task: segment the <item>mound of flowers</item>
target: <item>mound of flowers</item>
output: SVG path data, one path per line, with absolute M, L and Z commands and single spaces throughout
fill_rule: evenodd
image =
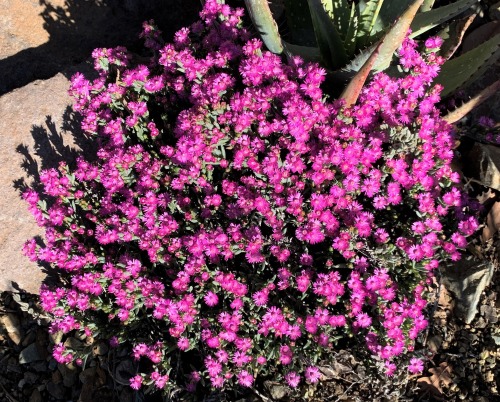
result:
M 74 170 L 65 165 L 41 173 L 45 195 L 29 190 L 24 195 L 39 225 L 45 228 L 45 246 L 29 240 L 23 250 L 31 259 L 49 263 L 60 273 L 61 285 L 40 290 L 43 308 L 54 316 L 52 331 L 78 331 L 113 345 L 130 344 L 134 358 L 148 368 L 130 379 L 132 388 L 147 386 L 167 390 L 182 388 L 192 392 L 206 384 L 212 387 L 252 386 L 257 376 L 285 380 L 291 387 L 319 381 L 318 363 L 347 338 L 373 353 L 389 376 L 396 370 L 396 362 L 410 359 L 416 337 L 425 329 L 425 286 L 442 260 L 457 260 L 478 223 L 468 215 L 468 201 L 459 189 L 460 176 L 451 170 L 453 139 L 450 126 L 441 119 L 436 106 L 441 88 L 431 85 L 442 61 L 435 52 L 440 40 L 431 38 L 420 53 L 415 42 L 408 38 L 398 53 L 404 74 L 396 79 L 380 72 L 368 83 L 356 105 L 346 108 L 341 100 L 329 101 L 320 88 L 327 72 L 296 57 L 286 62 L 268 51 L 242 27 L 243 10 L 208 0 L 197 23 L 176 33 L 173 43 L 164 43 L 153 23 L 145 23 L 143 37 L 152 56 L 145 61 L 121 48 L 95 50 L 93 55 L 100 77 L 91 82 L 80 74 L 73 76 L 71 88 L 77 110 L 83 115 L 82 128 L 100 144 L 96 155 L 80 157 Z M 53 351 L 57 361 L 82 363 L 83 353 L 58 344 Z M 422 362 L 414 356 L 408 368 L 415 373 L 422 369 Z

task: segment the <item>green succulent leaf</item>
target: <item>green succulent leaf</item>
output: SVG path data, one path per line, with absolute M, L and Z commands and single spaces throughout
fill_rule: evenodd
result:
M 350 23 L 352 17 L 351 12 L 352 8 L 346 0 L 328 0 L 323 2 L 324 7 L 327 12 L 328 13 L 341 37 L 345 40 L 349 29 Z
M 435 0 L 424 0 L 424 1 L 420 9 L 420 12 L 425 12 L 431 10 L 435 2 Z
M 307 0 L 284 0 L 286 18 L 287 22 L 287 26 L 290 31 L 290 42 L 302 46 L 316 46 L 316 42 L 313 24 Z
M 358 42 L 361 47 L 371 42 L 370 40 L 376 32 L 380 32 L 383 28 L 383 24 L 378 17 L 382 6 L 385 0 L 369 0 L 365 4 L 364 0 L 359 3 L 360 19 L 358 38 Z
M 310 62 L 321 62 L 321 54 L 319 48 L 315 47 L 302 46 L 289 43 L 283 40 L 284 51 L 287 57 L 291 57 L 295 55 L 302 57 L 305 61 Z
M 398 0 L 396 1 L 392 0 L 390 1 L 386 1 L 382 6 L 379 13 L 379 18 L 384 27 L 392 25 L 403 13 L 413 2 L 415 0 Z
M 449 123 L 452 124 L 458 121 L 464 117 L 475 108 L 486 101 L 492 96 L 498 93 L 500 89 L 500 80 L 497 81 L 485 88 L 470 100 L 453 111 L 447 114 L 443 119 Z
M 381 48 L 384 42 L 381 42 L 375 49 L 372 53 L 368 59 L 349 83 L 341 95 L 340 98 L 344 99 L 346 106 L 350 106 L 355 104 L 368 77 L 378 57 Z
M 349 19 L 349 25 L 344 38 L 344 47 L 347 55 L 350 59 L 354 55 L 357 48 L 357 42 L 356 40 L 358 36 L 359 22 L 357 11 L 356 7 L 354 3 L 352 3 L 351 8 Z
M 437 35 L 443 39 L 443 42 L 440 48 L 439 53 L 443 58 L 448 59 L 454 54 L 461 44 L 463 38 L 466 31 L 477 15 L 478 14 L 473 14 L 468 17 L 458 20 L 453 21 L 449 24 L 444 27 Z
M 485 70 L 500 58 L 500 33 L 473 49 L 444 63 L 440 73 L 436 80 L 439 83 L 444 86 L 441 96 L 446 96 L 455 90 L 469 84 L 484 73 Z
M 334 24 L 320 0 L 308 0 L 310 10 L 315 34 L 323 62 L 329 69 L 336 69 L 346 64 L 347 60 L 347 55 L 344 48 L 342 39 Z
M 417 14 L 411 25 L 412 32 L 411 37 L 415 37 L 441 24 L 462 13 L 478 2 L 478 0 L 459 0 L 451 4 Z
M 375 43 L 364 50 L 352 59 L 342 70 L 344 72 L 348 72 L 359 71 L 361 67 L 365 64 L 375 50 L 381 44 L 378 55 L 373 66 L 373 71 L 381 71 L 387 68 L 390 64 L 395 50 L 401 45 L 416 14 L 423 1 L 424 0 L 413 0 L 412 4 L 402 13 L 398 19 L 379 42 Z
M 379 53 L 376 61 L 373 66 L 374 71 L 381 71 L 385 69 L 390 65 L 393 55 L 396 50 L 403 42 L 407 34 L 409 28 L 419 8 L 422 4 L 424 0 L 415 0 L 399 18 L 387 33 L 380 41 L 381 45 L 379 49 Z
M 267 0 L 245 0 L 245 2 L 254 26 L 258 31 L 264 43 L 269 50 L 274 53 L 279 54 L 283 53 L 283 47 L 280 34 L 279 33 L 277 25 L 273 17 Z
M 358 72 L 370 57 L 376 48 L 378 44 L 374 44 L 360 51 L 356 56 L 352 58 L 348 64 L 341 69 L 342 72 Z

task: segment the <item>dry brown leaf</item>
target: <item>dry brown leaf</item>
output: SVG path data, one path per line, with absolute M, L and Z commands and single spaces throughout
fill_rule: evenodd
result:
M 452 370 L 451 366 L 446 362 L 442 362 L 439 366 L 429 369 L 429 371 L 432 375 L 428 377 L 422 377 L 417 380 L 422 390 L 430 393 L 435 399 L 439 400 L 443 400 L 443 388 L 449 388 L 452 383 L 453 385 L 453 380 L 451 376 Z

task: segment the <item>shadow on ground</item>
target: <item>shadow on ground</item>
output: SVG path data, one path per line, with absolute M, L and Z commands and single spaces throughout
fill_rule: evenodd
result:
M 47 79 L 60 72 L 64 73 L 68 71 L 68 67 L 77 65 L 88 59 L 93 49 L 97 47 L 111 47 L 122 45 L 133 49 L 141 43 L 138 37 L 142 22 L 154 18 L 164 33 L 165 39 L 170 39 L 175 31 L 189 24 L 196 19 L 200 8 L 200 0 L 66 0 L 63 6 L 55 6 L 48 0 L 38 0 L 44 9 L 41 14 L 44 22 L 43 28 L 49 33 L 49 41 L 37 47 L 25 49 L 12 56 L 0 60 L 0 95 L 39 79 Z

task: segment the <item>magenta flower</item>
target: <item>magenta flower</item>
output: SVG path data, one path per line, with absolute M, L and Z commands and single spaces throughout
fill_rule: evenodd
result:
M 289 372 L 285 377 L 285 379 L 287 383 L 290 387 L 295 388 L 299 385 L 300 381 L 300 375 L 297 373 L 293 371 L 291 372 Z
M 211 307 L 212 307 L 218 304 L 219 300 L 218 296 L 213 292 L 212 291 L 208 291 L 204 297 L 204 300 L 207 305 Z
M 140 389 L 142 385 L 143 379 L 140 375 L 136 375 L 130 379 L 130 387 L 136 390 Z
M 410 361 L 410 365 L 408 366 L 408 370 L 413 374 L 418 374 L 422 373 L 424 366 L 424 364 L 422 360 L 417 358 L 412 358 Z
M 310 366 L 306 368 L 305 372 L 305 376 L 306 380 L 310 383 L 314 383 L 318 382 L 321 376 L 321 374 L 318 368 L 314 366 Z
M 251 387 L 254 381 L 254 378 L 248 371 L 244 370 L 242 370 L 238 375 L 238 383 L 243 386 L 246 387 Z

